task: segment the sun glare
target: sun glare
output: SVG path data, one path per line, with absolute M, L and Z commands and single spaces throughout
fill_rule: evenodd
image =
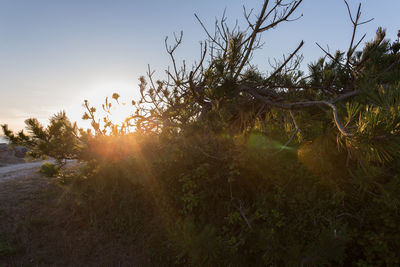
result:
M 82 100 L 86 99 L 89 101 L 90 105 L 96 108 L 96 118 L 99 119 L 101 124 L 103 122 L 103 118 L 107 116 L 111 121 L 114 124 L 121 126 L 127 117 L 129 117 L 134 111 L 131 102 L 139 97 L 138 84 L 137 79 L 131 78 L 133 79 L 128 81 L 110 80 L 99 80 L 86 86 L 87 90 L 83 91 Z M 103 110 L 102 105 L 106 103 L 104 102 L 107 97 L 110 104 L 111 102 L 110 114 Z M 90 123 L 91 122 L 79 120 L 84 127 L 91 128 Z M 74 114 L 76 118 L 80 119 L 85 110 L 80 108 L 79 114 Z M 112 97 L 113 93 L 117 93 L 121 96 L 118 99 L 118 104 Z
M 132 106 L 124 102 L 120 102 L 119 105 L 115 103 L 112 104 L 114 105 L 111 109 L 111 114 L 109 114 L 109 117 L 111 121 L 115 124 L 122 125 L 122 124 L 125 120 L 132 112 Z

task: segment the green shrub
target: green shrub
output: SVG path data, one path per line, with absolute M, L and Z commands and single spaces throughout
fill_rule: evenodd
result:
M 358 264 L 363 265 L 397 265 L 400 258 L 398 240 L 400 234 L 397 228 L 400 184 L 397 176 L 388 169 L 367 178 L 364 172 L 346 173 L 339 164 L 347 164 L 333 159 L 342 155 L 323 152 L 320 146 L 310 146 L 299 157 L 295 148 L 270 157 L 266 157 L 267 150 L 236 142 L 232 139 L 222 144 L 219 136 L 204 137 L 209 145 L 203 147 L 209 156 L 196 149 L 187 149 L 187 144 L 193 144 L 194 140 L 188 137 L 171 142 L 161 143 L 150 137 L 136 136 L 137 144 L 141 149 L 115 162 L 104 160 L 90 173 L 82 174 L 79 190 L 85 198 L 83 203 L 92 223 L 101 231 L 139 243 L 146 248 L 146 256 L 152 265 L 162 264 L 178 266 L 294 266 L 302 264 L 306 266 L 332 266 Z M 318 172 L 308 166 L 312 161 L 319 165 Z M 313 157 L 302 163 L 308 154 L 318 153 L 318 158 Z M 225 155 L 217 160 L 209 155 Z M 109 140 L 118 143 L 124 138 Z M 335 170 L 329 162 L 338 164 Z M 219 141 L 219 147 L 212 144 Z M 330 151 L 329 143 L 325 149 Z
M 47 162 L 41 166 L 40 173 L 41 173 L 48 177 L 53 177 L 59 174 L 59 167 L 58 167 L 54 164 Z
M 6 256 L 14 254 L 14 253 L 18 250 L 14 247 L 10 244 L 11 243 L 5 242 L 0 241 L 0 256 Z

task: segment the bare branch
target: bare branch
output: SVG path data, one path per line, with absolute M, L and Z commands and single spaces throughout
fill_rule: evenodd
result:
M 334 103 L 345 99 L 353 96 L 357 94 L 357 91 L 353 91 L 342 95 L 336 99 L 329 101 L 322 100 L 316 101 L 304 101 L 291 103 L 287 103 L 275 102 L 261 95 L 253 88 L 246 87 L 248 88 L 242 89 L 243 90 L 249 92 L 252 96 L 266 104 L 277 108 L 290 110 L 295 109 L 299 109 L 321 104 L 329 106 L 332 110 L 335 123 L 338 129 L 344 136 L 349 137 L 353 135 L 353 134 L 347 132 L 341 124 L 337 113 L 337 109 Z
M 269 81 L 279 73 L 282 71 L 282 70 L 291 60 L 297 53 L 301 48 L 304 44 L 304 41 L 301 41 L 297 48 L 292 52 L 286 60 L 282 63 L 280 67 L 279 67 L 267 78 L 267 82 Z
M 214 37 L 212 36 L 204 25 L 203 23 L 197 15 L 198 14 L 194 14 L 196 18 L 199 22 L 203 29 L 206 33 L 209 39 L 216 45 L 220 47 L 220 49 L 224 50 L 224 46 L 221 45 L 218 41 L 214 35 Z
M 348 2 L 345 0 L 344 1 L 346 5 L 349 16 L 351 21 L 353 25 L 353 28 L 351 40 L 349 46 L 347 53 L 347 57 L 345 65 L 348 67 L 352 56 L 354 52 L 358 46 L 366 36 L 364 33 L 364 35 L 357 43 L 355 46 L 353 46 L 355 39 L 357 28 L 360 25 L 365 24 L 373 20 L 373 18 L 363 22 L 359 22 L 359 20 L 361 16 L 361 3 L 359 3 L 355 19 L 354 19 L 349 6 Z
M 263 24 L 269 16 L 273 10 L 277 9 L 278 6 L 282 6 L 281 1 L 277 1 L 274 7 L 267 13 L 267 8 L 270 1 L 266 0 L 264 3 L 260 13 L 255 24 L 252 32 L 249 37 L 244 40 L 241 45 L 247 44 L 244 50 L 244 55 L 239 66 L 236 71 L 233 77 L 235 81 L 239 76 L 244 67 L 248 62 L 249 58 L 251 54 L 254 49 L 254 46 L 256 42 L 258 34 L 269 29 L 273 28 L 282 22 L 287 20 L 298 7 L 301 4 L 302 0 L 296 1 L 291 2 L 284 11 L 282 15 L 278 19 L 276 14 L 276 12 L 272 21 L 269 25 L 263 26 Z

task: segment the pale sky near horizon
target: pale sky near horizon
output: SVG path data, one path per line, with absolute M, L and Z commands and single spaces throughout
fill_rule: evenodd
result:
M 104 0 L 0 0 L 0 125 L 5 123 L 15 130 L 23 129 L 25 118 L 35 117 L 45 124 L 49 116 L 60 110 L 64 109 L 72 120 L 78 121 L 78 125 L 84 125 L 80 119 L 84 111 L 82 107 L 83 100 L 87 99 L 98 107 L 106 97 L 117 91 L 127 101 L 138 96 L 138 78 L 146 73 L 148 63 L 161 76 L 170 62 L 164 48 L 164 38 L 182 30 L 184 34 L 183 44 L 177 52 L 180 59 L 185 59 L 190 63 L 199 57 L 199 41 L 203 40 L 206 36 L 193 14 L 196 13 L 211 30 L 215 19 L 220 17 L 225 9 L 230 22 L 234 22 L 236 18 L 243 25 L 242 5 L 257 10 L 262 6 L 263 0 L 208 0 L 198 1 L 176 0 L 150 0 L 144 1 Z M 347 48 L 352 29 L 344 2 L 340 0 L 304 0 L 296 15 L 304 14 L 301 19 L 281 26 L 263 35 L 264 48 L 256 53 L 253 63 L 257 64 L 261 70 L 268 71 L 268 59 L 278 58 L 294 49 L 301 40 L 306 41 L 302 51 L 305 58 L 304 63 L 314 61 L 323 53 L 316 47 L 315 41 L 334 50 Z M 400 27 L 400 0 L 363 0 L 362 19 L 376 18 L 372 22 L 360 27 L 358 37 L 367 32 L 367 41 L 374 37 L 376 27 L 381 26 L 387 29 L 387 37 L 394 40 Z M 359 1 L 349 0 L 354 12 Z

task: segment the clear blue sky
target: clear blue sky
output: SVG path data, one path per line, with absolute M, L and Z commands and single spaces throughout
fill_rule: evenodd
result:
M 199 56 L 199 41 L 204 39 L 205 35 L 193 14 L 197 13 L 211 29 L 216 17 L 220 17 L 225 7 L 231 23 L 237 18 L 243 26 L 242 5 L 257 10 L 262 4 L 263 0 L 207 0 L 199 1 L 177 0 L 150 0 L 146 1 L 122 0 L 0 0 L 0 124 L 7 123 L 14 129 L 20 130 L 26 117 L 36 117 L 46 124 L 47 117 L 64 108 L 72 119 L 79 121 L 83 112 L 82 103 L 85 98 L 98 106 L 106 96 L 118 91 L 125 99 L 134 98 L 137 94 L 138 76 L 145 74 L 148 63 L 161 75 L 169 62 L 164 46 L 164 37 L 175 32 L 184 31 L 184 41 L 177 56 L 190 62 Z M 314 61 L 322 54 L 315 44 L 328 45 L 332 50 L 346 48 L 351 34 L 351 27 L 344 2 L 340 0 L 306 0 L 296 13 L 304 15 L 302 19 L 283 25 L 264 35 L 265 46 L 263 50 L 256 53 L 254 61 L 262 70 L 268 71 L 268 58 L 278 58 L 292 50 L 302 39 L 306 42 L 302 51 L 306 62 Z M 400 26 L 400 0 L 363 0 L 363 19 L 376 18 L 373 22 L 361 27 L 359 34 L 368 33 L 367 40 L 371 40 L 378 25 L 387 29 L 387 36 L 394 39 Z M 360 1 L 348 0 L 354 10 Z

